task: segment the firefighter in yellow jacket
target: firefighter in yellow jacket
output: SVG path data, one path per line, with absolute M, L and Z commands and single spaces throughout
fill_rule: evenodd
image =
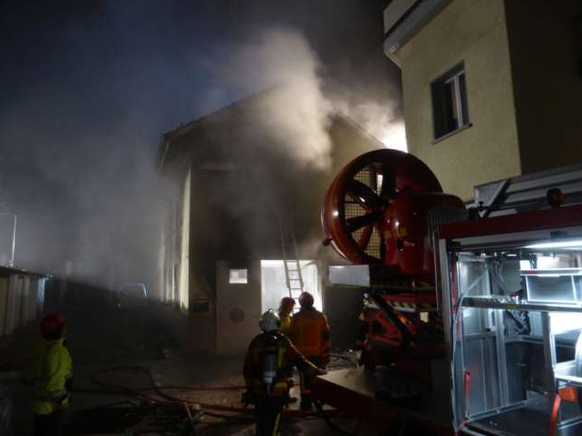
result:
M 289 389 L 287 377 L 290 368 L 294 365 L 301 371 L 313 376 L 327 373 L 312 364 L 296 349 L 288 338 L 279 332 L 280 324 L 280 318 L 272 309 L 262 315 L 259 325 L 263 332 L 254 338 L 248 348 L 243 370 L 247 390 L 243 396 L 243 403 L 255 405 L 256 436 L 278 436 L 282 409 L 287 402 Z
M 280 328 L 280 332 L 288 336 L 291 334 L 292 321 L 293 317 L 293 310 L 295 303 L 294 299 L 290 297 L 283 297 L 280 302 L 278 314 L 280 318 L 281 324 Z
M 314 308 L 314 298 L 309 292 L 304 292 L 299 296 L 300 311 L 293 316 L 291 332 L 291 338 L 294 344 L 301 353 L 312 363 L 320 368 L 324 368 L 330 362 L 330 356 L 329 354 L 331 345 L 329 324 L 325 315 Z M 314 378 L 308 374 L 301 375 L 301 410 L 311 410 L 312 406 L 311 389 Z
M 50 314 L 43 319 L 40 326 L 41 339 L 36 351 L 33 369 L 34 382 L 33 399 L 33 408 L 35 432 L 33 436 L 54 436 L 61 435 L 65 411 L 68 407 L 70 399 L 70 390 L 72 378 L 72 359 L 64 344 L 66 331 L 66 319 L 58 314 Z

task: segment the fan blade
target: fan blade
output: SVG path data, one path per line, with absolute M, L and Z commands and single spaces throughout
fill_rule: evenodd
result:
M 382 199 L 386 199 L 393 198 L 396 193 L 396 180 L 395 173 L 392 168 L 391 168 L 386 165 L 384 165 L 382 169 L 382 183 L 380 191 L 380 195 Z
M 346 226 L 348 233 L 352 233 L 360 229 L 365 226 L 372 224 L 378 219 L 378 215 L 374 213 L 364 215 L 346 219 L 347 226 Z
M 378 187 L 379 189 L 378 182 L 378 170 L 376 166 L 372 165 L 370 168 L 370 173 L 371 177 L 370 186 L 372 190 L 376 193 L 378 193 Z
M 382 262 L 384 262 L 386 255 L 386 245 L 385 247 L 386 240 L 383 232 L 379 225 L 378 227 L 378 231 L 380 238 L 380 258 Z
M 363 183 L 356 180 L 352 180 L 347 187 L 347 193 L 351 196 L 357 201 L 365 208 L 374 209 L 382 204 L 380 197 L 369 187 Z
M 374 225 L 370 225 L 366 227 L 365 227 L 358 241 L 358 245 L 359 245 L 361 249 L 365 250 L 367 249 L 374 229 Z

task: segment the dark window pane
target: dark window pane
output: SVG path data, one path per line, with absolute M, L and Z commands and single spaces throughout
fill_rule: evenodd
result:
M 431 84 L 431 88 L 434 128 L 435 140 L 469 124 L 465 74 L 462 62 Z

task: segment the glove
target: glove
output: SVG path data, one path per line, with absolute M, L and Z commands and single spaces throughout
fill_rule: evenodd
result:
M 56 410 L 63 411 L 65 411 L 69 409 L 70 407 L 70 403 L 71 399 L 70 395 L 68 395 L 61 400 L 62 401 L 57 402 L 56 406 Z

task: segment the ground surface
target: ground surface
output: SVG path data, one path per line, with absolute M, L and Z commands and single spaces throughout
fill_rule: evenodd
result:
M 112 434 L 186 435 L 193 434 L 188 425 L 186 407 L 175 402 L 170 405 L 161 404 L 170 398 L 182 399 L 191 403 L 198 402 L 215 408 L 204 408 L 205 418 L 195 426 L 195 435 L 254 435 L 254 429 L 249 414 L 216 410 L 215 406 L 240 408 L 242 357 L 222 358 L 192 354 L 180 348 L 166 332 L 156 317 L 155 307 L 118 309 L 101 306 L 77 306 L 66 306 L 64 310 L 70 321 L 68 345 L 74 360 L 74 398 L 68 414 L 67 434 L 71 435 Z M 32 431 L 30 407 L 31 387 L 30 359 L 37 335 L 37 325 L 32 325 L 0 341 L 0 370 L 17 369 L 20 373 L 20 381 L 16 383 L 14 400 L 15 414 L 14 430 L 16 435 L 31 435 Z M 330 429 L 322 419 L 313 416 L 300 418 L 286 417 L 282 423 L 282 436 L 315 436 L 341 433 Z M 354 420 L 334 418 L 334 423 L 349 432 L 355 425 Z M 160 391 L 168 397 L 164 398 L 151 389 L 154 382 L 157 386 L 171 386 Z M 219 390 L 192 390 L 202 385 Z M 159 402 L 152 407 L 150 399 L 155 399 Z M 212 412 L 223 416 L 219 418 L 211 416 Z M 197 415 L 192 406 L 189 413 Z M 363 429 L 362 435 L 370 433 Z

